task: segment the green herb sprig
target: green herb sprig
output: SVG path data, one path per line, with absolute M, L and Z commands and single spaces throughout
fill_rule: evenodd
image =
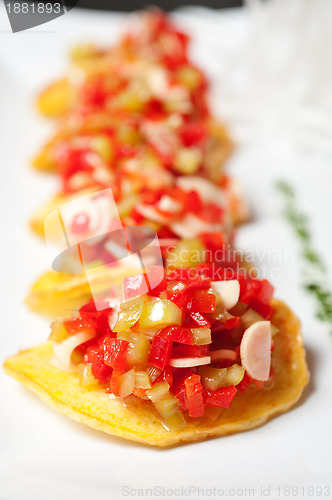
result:
M 326 282 L 327 270 L 321 258 L 315 249 L 312 243 L 308 217 L 297 208 L 296 203 L 294 190 L 286 181 L 278 181 L 277 188 L 283 196 L 285 201 L 284 216 L 293 228 L 294 232 L 302 244 L 301 255 L 303 262 L 303 276 L 302 287 L 310 294 L 314 297 L 316 304 L 316 317 L 321 321 L 329 324 L 331 328 L 330 332 L 332 335 L 332 293 L 327 287 Z

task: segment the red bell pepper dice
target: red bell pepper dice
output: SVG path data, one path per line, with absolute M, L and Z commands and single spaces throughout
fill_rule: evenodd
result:
M 120 387 L 119 378 L 122 374 L 121 370 L 120 372 L 113 369 L 112 375 L 110 381 L 110 392 L 116 396 L 118 397 L 120 392 Z
M 252 297 L 249 301 L 249 306 L 253 309 L 264 318 L 264 319 L 269 320 L 273 314 L 274 310 L 273 307 L 268 304 L 265 304 L 256 299 L 257 298 Z
M 207 129 L 204 123 L 199 121 L 184 123 L 180 129 L 180 136 L 184 145 L 188 147 L 200 144 L 207 136 Z
M 225 321 L 225 325 L 226 329 L 230 329 L 228 330 L 238 327 L 240 323 L 240 317 L 236 316 L 232 316 L 234 317 L 227 318 Z
M 166 339 L 170 341 L 177 342 L 183 344 L 193 345 L 193 337 L 192 333 L 189 328 L 185 328 L 180 326 L 168 326 L 163 329 L 158 335 L 159 336 Z
M 104 353 L 104 362 L 115 370 L 122 371 L 126 371 L 127 365 L 125 357 L 125 353 L 129 344 L 129 342 L 115 338 L 106 338 L 103 343 Z
M 188 406 L 186 397 L 185 384 L 185 380 L 190 376 L 197 373 L 197 368 L 192 368 L 176 369 L 176 368 L 171 371 L 173 371 L 173 383 L 171 386 L 170 390 L 173 394 L 179 401 L 179 408 L 182 412 L 188 410 Z
M 84 357 L 84 362 L 87 364 L 91 364 L 91 371 L 93 376 L 102 384 L 107 383 L 109 380 L 112 373 L 112 368 L 104 363 L 104 354 L 103 350 L 102 350 L 97 347 L 89 347 Z
M 204 391 L 204 397 L 205 405 L 208 406 L 223 408 L 228 408 L 231 404 L 234 397 L 237 392 L 236 386 L 229 386 L 220 389 L 216 391 L 210 391 L 206 389 Z
M 199 326 L 200 327 L 205 328 L 209 328 L 211 327 L 211 323 L 200 313 L 199 312 L 195 312 L 190 311 L 188 314 Z
M 236 387 L 240 392 L 243 392 L 251 385 L 252 381 L 251 377 L 249 376 L 247 372 L 246 373 L 245 371 L 244 376 L 241 381 Z
M 194 374 L 186 378 L 184 383 L 185 385 L 185 391 L 188 407 L 189 417 L 199 417 L 203 416 L 204 412 L 203 387 L 201 383 L 201 379 L 199 375 Z
M 172 356 L 175 358 L 182 358 L 186 357 L 191 358 L 208 356 L 209 354 L 209 345 L 188 345 L 183 344 L 175 346 L 174 346 L 172 350 Z
M 252 280 L 251 285 L 251 287 L 253 291 L 253 295 L 256 299 L 265 304 L 267 304 L 270 302 L 274 292 L 274 287 L 265 279 L 263 280 Z
M 172 386 L 173 382 L 173 370 L 171 366 L 166 366 L 154 383 L 160 382 L 163 381 L 167 382 L 170 387 Z
M 79 317 L 64 321 L 64 326 L 68 334 L 74 334 L 80 331 L 85 330 L 95 329 L 96 325 L 96 324 L 93 318 L 87 317 L 81 317 L 82 316 Z
M 186 207 L 187 211 L 192 212 L 198 215 L 203 209 L 203 204 L 199 195 L 196 191 L 189 191 L 186 196 Z
M 164 370 L 169 361 L 171 354 L 173 342 L 165 338 L 159 336 L 155 336 L 152 343 L 149 356 L 149 363 L 159 369 Z
M 211 313 L 215 311 L 216 307 L 216 297 L 213 293 L 209 293 L 205 290 L 195 290 L 187 304 L 187 310 L 195 312 L 206 313 Z

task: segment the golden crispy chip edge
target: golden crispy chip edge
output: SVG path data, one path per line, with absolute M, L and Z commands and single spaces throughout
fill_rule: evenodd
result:
M 50 364 L 53 349 L 51 341 L 21 353 L 6 360 L 4 366 L 5 371 L 35 393 L 45 402 L 55 410 L 79 422 L 112 435 L 151 445 L 162 447 L 245 431 L 261 425 L 274 416 L 286 411 L 298 401 L 309 378 L 299 321 L 289 308 L 281 301 L 274 300 L 275 312 L 273 321 L 280 331 L 275 338 L 275 349 L 273 353 L 273 362 L 276 373 L 275 386 L 269 390 L 259 389 L 252 386 L 244 393 L 238 393 L 229 409 L 224 409 L 218 421 L 209 423 L 203 420 L 191 422 L 182 430 L 176 432 L 165 429 L 156 413 L 145 408 L 132 409 L 125 407 L 117 400 L 112 399 L 102 389 L 94 390 L 79 387 L 77 375 L 57 368 Z

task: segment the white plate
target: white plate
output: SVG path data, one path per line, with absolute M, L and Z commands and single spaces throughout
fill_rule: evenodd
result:
M 276 127 L 273 132 L 255 134 L 255 129 L 239 143 L 237 151 L 229 163 L 230 172 L 242 181 L 254 211 L 256 220 L 239 230 L 238 244 L 241 248 L 252 251 L 267 264 L 266 275 L 276 286 L 276 295 L 287 301 L 301 318 L 312 380 L 301 401 L 293 410 L 250 432 L 166 450 L 154 449 L 107 436 L 78 424 L 54 412 L 14 381 L 0 372 L 0 498 L 5 500 L 114 499 L 139 496 L 146 498 L 200 498 L 224 496 L 236 498 L 299 498 L 326 497 L 331 484 L 331 419 L 332 415 L 331 392 L 332 369 L 331 342 L 327 327 L 314 318 L 314 302 L 301 289 L 300 248 L 290 229 L 281 216 L 280 198 L 275 189 L 275 182 L 280 178 L 289 181 L 296 187 L 298 204 L 309 215 L 315 245 L 329 266 L 331 261 L 331 190 L 332 182 L 330 158 L 314 149 L 307 151 L 294 144 L 292 137 Z M 52 178 L 35 173 L 27 168 L 27 160 L 47 134 L 48 125 L 36 116 L 31 103 L 39 87 L 65 68 L 65 50 L 69 44 L 85 38 L 107 41 L 116 35 L 120 16 L 102 13 L 79 12 L 75 9 L 64 17 L 29 32 L 16 34 L 4 33 L 8 28 L 5 17 L 1 19 L 0 49 L 2 117 L 2 171 L 1 188 L 3 237 L 1 242 L 2 296 L 1 360 L 20 349 L 43 341 L 48 335 L 48 321 L 32 314 L 22 303 L 30 283 L 49 265 L 43 244 L 31 235 L 26 226 L 28 215 L 55 189 L 56 181 Z M 217 76 L 216 61 L 223 61 L 223 53 L 243 39 L 244 13 L 213 13 L 194 10 L 178 15 L 181 22 L 194 28 L 201 43 L 196 46 L 196 57 Z M 223 32 L 228 41 L 221 37 L 217 56 L 210 56 L 211 38 Z M 230 121 L 235 134 L 247 124 L 238 117 Z

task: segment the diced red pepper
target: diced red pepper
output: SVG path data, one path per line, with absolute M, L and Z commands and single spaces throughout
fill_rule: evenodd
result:
M 209 328 L 211 327 L 211 323 L 200 313 L 199 312 L 195 312 L 189 311 L 188 314 L 200 327 L 205 328 Z
M 119 377 L 122 375 L 122 372 L 120 371 L 113 370 L 112 375 L 110 381 L 110 392 L 116 396 L 119 397 L 120 389 Z
M 97 310 L 95 302 L 93 300 L 81 307 L 79 311 L 82 318 L 88 323 L 89 321 L 95 325 L 95 328 L 98 333 L 104 335 L 110 334 L 111 332 L 108 321 L 108 317 L 111 309 L 106 302 L 102 299 L 98 299 L 98 307 L 102 310 Z
M 144 221 L 144 217 L 135 207 L 131 210 L 130 217 L 135 220 L 134 221 L 138 223 L 142 223 Z
M 186 400 L 187 400 L 189 416 L 192 417 L 199 417 L 203 416 L 204 412 L 203 387 L 201 383 L 201 378 L 198 374 L 194 374 L 186 378 L 184 383 L 185 387 Z
M 203 204 L 201 199 L 199 195 L 196 191 L 190 191 L 187 193 L 186 202 L 186 207 L 187 211 L 192 212 L 196 214 L 198 214 L 202 211 L 203 207 Z
M 127 367 L 127 363 L 125 357 L 125 355 L 129 342 L 119 339 L 106 337 L 103 343 L 104 353 L 104 362 L 115 370 L 120 371 L 125 371 Z
M 67 333 L 71 335 L 79 332 L 83 330 L 94 330 L 96 327 L 96 323 L 93 318 L 87 317 L 83 317 L 79 316 L 79 317 L 64 321 L 63 323 Z
M 93 376 L 102 384 L 107 383 L 109 380 L 112 373 L 112 368 L 104 363 L 104 352 L 100 348 L 95 346 L 96 347 L 88 347 L 87 351 L 84 357 L 84 362 L 91 365 L 91 371 Z
M 174 346 L 172 350 L 172 357 L 177 358 L 186 358 L 184 357 L 192 358 L 208 356 L 209 354 L 209 345 L 191 345 L 182 344 L 180 345 Z
M 187 287 L 186 289 L 189 290 L 193 291 L 199 289 L 204 289 L 206 290 L 210 288 L 211 284 L 211 279 L 203 275 L 200 275 L 195 279 L 190 278 L 184 281 Z
M 147 119 L 152 120 L 157 120 L 162 118 L 165 113 L 164 110 L 162 101 L 158 99 L 154 98 L 155 99 L 150 99 L 147 103 L 144 110 L 144 114 Z
M 236 316 L 232 316 L 234 317 L 228 318 L 225 321 L 225 325 L 227 329 L 232 329 L 238 327 L 240 323 L 240 317 Z
M 173 371 L 171 366 L 166 366 L 165 368 L 160 375 L 155 381 L 156 382 L 164 381 L 167 382 L 170 387 L 172 386 L 173 382 Z
M 269 305 L 270 302 L 273 295 L 274 289 L 272 285 L 266 280 L 251 279 L 250 281 L 247 281 L 247 286 L 245 291 L 241 288 L 240 300 L 249 304 L 252 301 L 257 304 Z M 259 305 L 256 307 L 261 307 L 264 311 L 264 307 Z M 251 307 L 259 312 L 254 306 Z
M 251 287 L 253 294 L 254 297 L 259 301 L 265 304 L 267 304 L 271 301 L 274 291 L 274 287 L 270 284 L 268 280 L 264 279 L 265 280 L 252 280 L 251 283 Z
M 161 198 L 164 193 L 164 189 L 154 189 L 154 190 L 146 188 L 143 188 L 140 193 L 140 197 L 143 204 L 147 204 L 156 205 L 157 203 Z
M 185 381 L 191 374 L 197 373 L 197 369 L 193 368 L 188 368 L 186 369 L 173 369 L 173 383 L 170 390 L 179 401 L 179 409 L 182 411 L 187 411 L 188 407 L 185 390 Z
M 190 122 L 184 123 L 180 129 L 179 133 L 183 143 L 187 147 L 191 147 L 200 144 L 207 136 L 207 129 L 205 124 L 201 121 L 196 121 L 194 122 Z
M 159 336 L 155 336 L 153 340 L 149 355 L 149 363 L 159 369 L 164 370 L 170 359 L 172 348 L 173 342 L 165 338 Z
M 206 406 L 209 406 L 223 408 L 228 408 L 231 404 L 234 397 L 237 392 L 237 388 L 234 386 L 229 386 L 220 389 L 216 391 L 210 391 L 204 388 L 204 401 Z
M 205 290 L 195 290 L 191 296 L 188 302 L 186 307 L 188 311 L 204 313 L 211 313 L 215 311 L 216 307 L 216 297 L 213 293 L 209 293 Z
M 176 342 L 183 344 L 193 345 L 193 337 L 192 333 L 189 328 L 187 328 L 179 326 L 170 326 L 166 327 L 158 333 L 158 337 L 159 336 L 171 341 Z
M 101 107 L 104 105 L 106 97 L 109 97 L 108 93 L 104 90 L 103 80 L 100 76 L 92 81 L 88 81 L 83 88 L 82 97 L 84 97 L 84 102 L 88 105 L 92 106 Z
M 247 372 L 245 372 L 244 376 L 240 383 L 236 386 L 239 391 L 242 392 L 243 392 L 251 385 L 252 381 L 251 377 L 249 376 Z
M 201 211 L 200 210 L 199 216 L 201 219 L 209 223 L 213 223 L 217 220 L 220 221 L 224 212 L 224 211 L 221 207 L 217 205 L 212 203 L 207 203 L 209 204 L 205 204 Z
M 273 314 L 274 310 L 273 307 L 268 304 L 265 304 L 256 299 L 257 298 L 252 297 L 249 301 L 249 306 L 253 309 L 264 318 L 264 319 L 269 320 Z

